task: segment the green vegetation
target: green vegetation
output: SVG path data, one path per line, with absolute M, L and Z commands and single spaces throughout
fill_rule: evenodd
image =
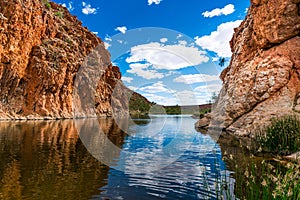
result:
M 148 101 L 146 98 L 141 95 L 137 93 L 132 91 L 128 91 L 129 105 L 129 111 L 131 115 L 145 115 L 149 114 L 150 111 L 152 115 L 153 114 L 167 114 L 171 115 L 190 114 L 199 117 L 199 116 L 204 114 L 210 112 L 211 108 L 211 104 L 200 105 L 184 106 L 174 105 L 176 106 L 166 106 L 156 105 L 156 103 Z
M 53 14 L 56 16 L 60 18 L 63 18 L 63 12 L 61 11 L 57 11 Z
M 258 200 L 256 199 L 269 200 L 281 199 L 290 200 L 298 200 L 300 196 L 300 163 L 289 162 L 285 161 L 280 161 L 271 157 L 266 157 L 270 155 L 268 154 L 263 157 L 254 156 L 245 143 L 250 144 L 243 139 L 230 136 L 220 136 L 218 143 L 220 144 L 222 151 L 222 160 L 225 162 L 228 169 L 233 172 L 229 176 L 235 180 L 235 182 L 228 181 L 224 184 L 230 187 L 234 187 L 235 198 L 228 196 L 224 199 L 237 199 Z
M 211 111 L 211 106 L 210 104 L 206 104 L 204 105 L 200 105 L 182 106 L 177 105 L 173 106 L 160 106 L 161 108 L 162 109 L 154 110 L 152 108 L 151 113 L 154 114 L 165 114 L 174 115 L 189 114 L 199 117 L 199 116 L 209 112 Z
M 240 164 L 235 165 L 235 173 L 232 177 L 236 180 L 235 189 L 235 193 L 237 197 L 241 199 L 254 200 L 260 199 L 265 200 L 298 200 L 300 197 L 300 166 L 294 163 L 289 163 L 285 166 L 280 165 L 280 164 L 273 161 L 269 161 L 263 160 L 259 163 L 254 157 L 242 169 Z M 239 159 L 234 162 L 241 162 Z
M 258 151 L 264 152 L 268 152 L 274 154 L 283 156 L 286 155 L 291 154 L 295 152 L 300 151 L 300 122 L 299 118 L 294 115 L 290 116 L 286 116 L 279 118 L 273 118 L 270 125 L 260 128 L 255 132 L 256 136 L 254 144 L 254 149 Z
M 51 7 L 51 5 L 48 0 L 43 0 L 43 2 L 46 7 L 46 8 L 50 9 Z
M 148 114 L 151 107 L 154 103 L 149 102 L 146 98 L 139 94 L 135 92 L 131 91 L 128 89 L 129 107 L 129 111 L 131 115 L 146 115 Z
M 224 57 L 220 57 L 219 59 L 219 63 L 218 64 L 220 67 L 224 67 L 226 61 Z
M 70 38 L 66 38 L 66 42 L 71 45 L 73 44 L 72 40 Z
M 220 167 L 222 165 L 216 159 L 214 163 L 211 167 L 215 173 L 210 177 L 206 170 L 205 166 L 198 166 L 201 170 L 201 174 L 204 178 L 203 183 L 203 187 L 208 191 L 211 189 L 215 190 L 218 199 L 224 199 L 233 200 L 237 199 L 254 200 L 296 200 L 300 199 L 300 165 L 295 163 L 288 162 L 283 165 L 281 163 L 259 157 L 255 157 L 247 152 L 243 152 L 244 150 L 240 148 L 242 147 L 234 148 L 230 145 L 228 150 L 234 154 L 224 151 L 223 158 L 226 164 L 233 173 L 224 172 Z M 208 179 L 214 183 L 213 186 L 210 186 Z M 206 196 L 210 196 L 209 192 Z M 236 152 L 237 149 L 240 152 Z

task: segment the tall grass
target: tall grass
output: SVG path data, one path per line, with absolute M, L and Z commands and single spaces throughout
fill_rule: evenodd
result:
M 283 165 L 279 163 L 272 160 L 266 160 L 262 158 L 254 157 L 250 158 L 246 156 L 240 160 L 233 156 L 229 156 L 229 158 L 227 157 L 225 161 L 226 163 L 230 162 L 234 167 L 230 169 L 235 173 L 230 174 L 235 181 L 234 192 L 237 199 L 256 200 L 300 200 L 300 165 L 295 163 L 290 162 Z M 222 199 L 232 199 L 231 197 L 226 195 Z M 225 183 L 225 185 L 230 185 L 230 183 Z
M 294 153 L 295 152 L 300 151 L 300 119 L 294 115 L 286 116 L 279 118 L 273 118 L 270 125 L 260 128 L 255 132 L 255 148 L 260 151 L 264 152 L 268 152 L 273 154 L 282 156 Z

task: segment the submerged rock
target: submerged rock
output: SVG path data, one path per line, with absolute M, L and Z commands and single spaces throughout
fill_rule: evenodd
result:
M 271 118 L 285 115 L 298 114 L 300 110 L 300 4 L 300 0 L 282 0 L 278 1 L 252 0 L 246 18 L 236 30 L 230 43 L 233 54 L 230 64 L 221 74 L 223 85 L 217 102 L 212 112 L 212 119 L 209 125 L 211 127 L 218 126 L 225 129 L 230 133 L 241 136 L 248 136 L 253 134 L 255 128 L 269 122 Z M 205 124 L 205 117 L 197 124 Z

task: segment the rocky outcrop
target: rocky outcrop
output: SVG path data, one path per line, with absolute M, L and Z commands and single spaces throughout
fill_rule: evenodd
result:
M 255 128 L 269 122 L 272 117 L 276 117 L 288 114 L 298 114 L 300 111 L 300 0 L 280 0 L 276 1 L 260 0 L 251 0 L 251 5 L 245 20 L 241 24 L 235 31 L 234 35 L 230 43 L 233 54 L 230 64 L 221 74 L 223 85 L 217 102 L 211 115 L 210 127 L 220 127 L 233 134 L 240 135 L 250 135 L 254 132 Z M 196 126 L 200 125 L 206 118 L 200 120 Z
M 86 28 L 82 26 L 80 21 L 75 17 L 69 14 L 66 8 L 46 0 L 40 0 L 14 1 L 10 0 L 8 1 L 0 1 L 0 115 L 0 119 L 42 119 L 69 118 L 74 116 L 73 110 L 74 106 L 81 106 L 80 116 L 90 116 L 92 112 L 88 111 L 81 102 L 74 102 L 73 97 L 74 83 L 79 70 L 85 62 L 94 67 L 92 71 L 97 71 L 101 72 L 101 79 L 94 83 L 89 83 L 96 86 L 95 100 L 96 113 L 101 116 L 112 116 L 111 101 L 114 87 L 120 79 L 121 75 L 118 67 L 111 66 L 110 55 L 105 49 L 103 42 Z M 119 94 L 115 102 L 126 110 L 126 103 L 122 102 L 123 94 Z M 92 50 L 97 52 L 98 57 L 94 57 L 93 61 L 98 61 L 91 63 L 89 57 Z M 91 85 L 84 89 L 90 89 L 94 87 Z

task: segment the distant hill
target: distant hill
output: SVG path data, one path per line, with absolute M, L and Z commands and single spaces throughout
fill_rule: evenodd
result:
M 129 109 L 130 115 L 148 115 L 150 110 L 151 114 L 167 114 L 174 115 L 185 114 L 189 114 L 193 115 L 197 117 L 208 112 L 210 112 L 212 104 L 195 105 L 183 106 L 176 105 L 174 106 L 162 106 L 150 101 L 141 95 L 127 88 L 128 91 L 126 93 L 129 100 Z
M 127 88 L 125 90 L 126 95 L 129 100 L 129 111 L 130 115 L 147 115 L 152 105 L 154 105 L 154 103 L 152 103 L 147 99 L 141 95 Z

